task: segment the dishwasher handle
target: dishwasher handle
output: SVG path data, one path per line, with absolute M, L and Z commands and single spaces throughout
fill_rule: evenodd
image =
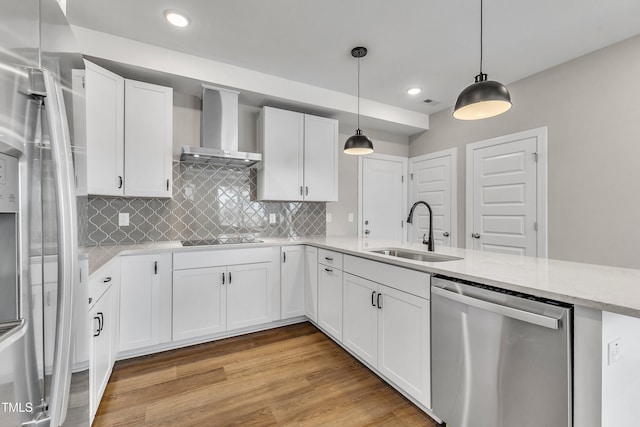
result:
M 522 321 L 555 330 L 559 329 L 560 323 L 558 319 L 503 305 L 474 298 L 441 288 L 432 286 L 431 291 L 435 295 L 464 304 Z

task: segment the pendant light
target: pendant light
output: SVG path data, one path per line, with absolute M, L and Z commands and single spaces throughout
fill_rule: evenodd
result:
M 354 135 L 348 138 L 344 146 L 344 153 L 354 155 L 362 155 L 374 153 L 373 144 L 370 138 L 363 134 L 360 128 L 359 118 L 360 104 L 360 58 L 366 56 L 368 50 L 364 47 L 356 47 L 351 50 L 351 55 L 358 60 L 358 84 L 357 91 L 358 97 L 357 120 L 357 129 Z
M 475 82 L 463 90 L 460 94 L 455 105 L 453 114 L 454 118 L 462 120 L 475 120 L 487 118 L 499 115 L 509 110 L 512 105 L 510 95 L 506 86 L 496 81 L 487 81 L 487 74 L 482 72 L 483 58 L 483 0 L 480 0 L 480 73 L 475 76 Z

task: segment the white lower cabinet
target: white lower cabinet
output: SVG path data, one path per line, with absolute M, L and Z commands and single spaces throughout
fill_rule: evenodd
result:
M 292 246 L 283 246 L 281 249 L 281 318 L 285 319 L 303 315 L 305 314 L 305 272 L 306 262 L 304 245 L 296 245 Z
M 306 246 L 305 251 L 305 274 L 304 283 L 305 289 L 304 293 L 305 299 L 305 315 L 312 321 L 317 322 L 318 302 L 318 267 L 317 248 L 309 246 Z
M 343 271 L 333 266 L 319 263 L 318 268 L 318 322 L 319 326 L 336 339 L 342 341 L 343 314 Z M 341 259 L 341 254 L 331 257 L 339 256 Z
M 343 308 L 344 316 L 342 334 L 343 345 L 375 369 L 383 376 L 426 407 L 431 408 L 430 383 L 430 305 L 427 296 L 429 281 L 429 275 L 375 262 L 345 256 L 345 267 L 343 287 Z M 392 287 L 351 274 L 351 271 L 373 278 L 390 278 Z M 420 296 L 397 289 L 406 287 L 413 292 L 417 284 L 421 283 L 426 292 L 419 291 Z
M 126 256 L 122 257 L 121 261 L 122 277 L 120 293 L 120 321 L 119 348 L 120 352 L 125 352 L 137 350 L 171 341 L 172 307 L 172 257 L 170 253 L 161 254 Z
M 190 253 L 182 252 L 174 254 L 173 291 L 173 341 L 191 339 L 236 329 L 267 323 L 273 320 L 273 303 L 274 285 L 272 277 L 272 248 L 256 248 L 250 249 L 203 251 Z
M 226 331 L 226 297 L 227 289 L 223 284 L 226 280 L 226 267 L 213 267 L 174 271 L 173 276 L 173 339 L 178 340 L 191 338 Z
M 97 271 L 89 280 L 89 291 L 91 301 L 89 307 L 88 318 L 90 327 L 89 358 L 90 416 L 93 420 L 112 371 L 117 351 L 118 341 L 118 329 L 119 321 L 118 300 L 120 281 L 120 260 L 116 259 Z

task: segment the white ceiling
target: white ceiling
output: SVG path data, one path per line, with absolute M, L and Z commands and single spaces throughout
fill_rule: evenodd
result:
M 432 113 L 453 105 L 459 92 L 472 81 L 479 68 L 479 0 L 134 0 L 68 0 L 67 15 L 72 24 L 222 62 L 353 95 L 356 91 L 356 60 L 349 55 L 351 48 L 360 45 L 367 47 L 370 53 L 361 61 L 361 97 L 424 113 Z M 640 33 L 640 0 L 484 0 L 484 70 L 490 78 L 507 84 L 587 53 Z M 167 25 L 162 14 L 166 9 L 180 10 L 190 17 L 192 24 L 184 30 Z M 406 89 L 413 86 L 421 87 L 424 91 L 417 96 L 406 95 Z M 426 97 L 437 102 L 429 105 L 422 102 Z

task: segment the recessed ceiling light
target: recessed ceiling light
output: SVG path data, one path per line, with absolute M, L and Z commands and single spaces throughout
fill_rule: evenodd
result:
M 173 25 L 179 27 L 184 27 L 189 26 L 190 22 L 188 18 L 182 14 L 178 12 L 167 10 L 164 14 L 167 21 Z
M 407 94 L 412 95 L 416 95 L 420 93 L 421 91 L 421 89 L 419 88 L 411 88 L 407 90 Z

